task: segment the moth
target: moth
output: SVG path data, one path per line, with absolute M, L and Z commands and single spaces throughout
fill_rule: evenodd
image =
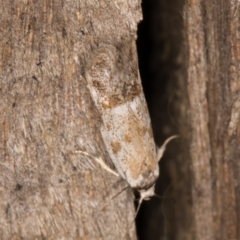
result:
M 117 174 L 111 169 L 99 158 L 97 160 L 106 170 L 125 179 L 132 189 L 136 190 L 140 193 L 139 208 L 143 200 L 147 200 L 155 194 L 154 190 L 156 181 L 159 176 L 159 167 L 158 163 L 164 153 L 167 143 L 177 136 L 173 136 L 167 139 L 160 149 L 157 150 L 153 136 L 150 119 L 137 67 L 137 61 L 135 51 L 135 41 L 131 41 L 122 45 L 117 48 L 106 44 L 99 47 L 95 52 L 88 64 L 86 74 L 87 85 L 92 99 L 99 113 L 101 120 L 100 129 L 103 140 L 109 155 L 117 171 Z

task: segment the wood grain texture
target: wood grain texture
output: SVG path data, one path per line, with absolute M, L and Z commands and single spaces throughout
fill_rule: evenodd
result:
M 101 156 L 111 166 L 111 162 L 106 152 L 99 130 L 99 116 L 96 108 L 93 104 L 86 86 L 85 71 L 86 65 L 92 53 L 101 42 L 117 47 L 124 43 L 123 39 L 130 38 L 135 39 L 137 27 L 137 23 L 141 18 L 140 1 L 95 1 L 91 0 L 81 1 L 23 1 L 14 1 L 0 1 L 0 126 L 0 239 L 120 239 L 128 232 L 131 239 L 135 239 L 134 225 L 129 226 L 134 216 L 133 197 L 131 191 L 126 191 L 111 201 L 111 196 L 120 191 L 126 184 L 115 177 L 100 167 L 93 159 L 83 155 L 76 154 L 75 150 L 84 150 L 95 156 Z M 138 68 L 137 58 L 131 64 Z M 127 76 L 130 72 L 123 72 Z M 101 209 L 106 203 L 107 207 Z
M 240 75 L 239 52 L 239 26 L 240 8 L 239 1 L 223 1 L 191 0 L 187 1 L 175 0 L 143 0 L 143 10 L 145 33 L 149 33 L 140 46 L 148 45 L 150 53 L 146 51 L 140 57 L 140 68 L 145 89 L 156 141 L 160 145 L 167 135 L 177 131 L 181 137 L 169 146 L 164 157 L 160 163 L 161 171 L 159 181 L 156 186 L 156 193 L 164 197 L 161 203 L 157 200 L 144 204 L 139 214 L 139 233 L 143 236 L 140 240 L 156 239 L 173 240 L 208 239 L 227 240 L 240 239 L 239 207 L 240 199 L 239 182 L 240 184 L 239 164 L 240 150 L 239 145 L 240 137 L 239 128 L 240 124 L 239 83 Z
M 187 24 L 187 36 L 189 51 L 188 85 L 189 93 L 192 134 L 190 152 L 192 160 L 193 180 L 192 194 L 193 198 L 193 206 L 195 225 L 195 239 L 239 239 L 239 206 L 240 194 L 238 185 L 240 181 L 239 166 L 239 161 L 240 151 L 239 146 L 240 134 L 239 129 L 240 123 L 239 112 L 240 108 L 239 95 L 239 78 L 240 74 L 239 69 L 240 64 L 239 59 L 239 4 L 235 1 L 215 1 L 211 2 L 205 1 L 188 1 L 186 22 Z

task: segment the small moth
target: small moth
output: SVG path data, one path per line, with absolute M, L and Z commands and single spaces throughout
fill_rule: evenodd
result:
M 158 163 L 164 152 L 167 143 L 176 136 L 171 137 L 167 139 L 161 148 L 157 152 L 153 137 L 150 119 L 139 76 L 137 66 L 137 60 L 135 57 L 135 42 L 130 42 L 118 48 L 118 51 L 114 46 L 104 45 L 98 48 L 87 66 L 86 75 L 87 85 L 92 99 L 99 113 L 101 120 L 100 129 L 102 137 L 109 155 L 116 168 L 117 172 L 126 180 L 130 187 L 138 191 L 140 194 L 139 207 L 143 200 L 147 200 L 155 194 L 154 191 L 155 183 L 159 176 L 159 168 Z M 106 169 L 108 168 L 104 162 L 98 159 L 98 162 Z

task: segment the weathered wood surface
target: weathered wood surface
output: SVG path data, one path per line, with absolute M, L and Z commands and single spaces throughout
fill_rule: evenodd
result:
M 239 27 L 240 8 L 239 1 L 213 1 L 201 0 L 187 1 L 165 0 L 161 1 L 153 0 L 143 0 L 143 14 L 145 22 L 145 34 L 149 36 L 141 42 L 149 47 L 149 52 L 143 51 L 146 61 L 140 59 L 140 69 L 142 73 L 156 140 L 159 145 L 169 134 L 178 132 L 181 138 L 172 143 L 168 148 L 165 157 L 161 162 L 161 174 L 157 188 L 157 193 L 164 196 L 161 206 L 158 199 L 153 200 L 153 210 L 147 202 L 143 207 L 141 222 L 144 221 L 139 230 L 144 235 L 144 239 L 172 239 L 183 240 L 190 239 L 219 240 L 240 239 L 240 218 L 240 193 L 239 189 L 240 177 L 240 150 L 239 146 L 240 138 L 239 123 L 240 103 L 239 84 L 240 74 Z
M 0 1 L 0 138 L 0 239 L 120 239 L 128 232 L 131 239 L 135 239 L 134 225 L 130 225 L 134 216 L 133 196 L 131 191 L 127 190 L 112 201 L 111 197 L 127 184 L 104 170 L 91 158 L 75 153 L 76 150 L 84 150 L 95 156 L 102 157 L 110 164 L 111 162 L 102 141 L 99 130 L 99 114 L 93 104 L 86 86 L 85 72 L 89 59 L 93 57 L 92 53 L 102 44 L 108 44 L 116 47 L 120 53 L 124 47 L 132 48 L 131 64 L 137 71 L 138 67 L 135 45 L 137 24 L 141 19 L 141 6 L 138 0 L 95 1 L 91 0 L 83 1 Z M 127 77 L 133 73 L 124 71 Z M 108 206 L 102 209 L 107 202 Z
M 131 191 L 125 192 L 113 200 L 109 199 L 126 184 L 102 169 L 93 159 L 74 153 L 77 149 L 85 150 L 94 155 L 100 155 L 111 165 L 103 145 L 98 126 L 98 113 L 92 102 L 86 86 L 85 69 L 89 58 L 100 43 L 114 44 L 121 51 L 121 46 L 135 40 L 137 23 L 141 18 L 140 1 L 72 1 L 53 1 L 1 1 L 0 10 L 0 150 L 0 239 L 118 239 L 127 232 L 134 213 Z M 151 215 L 139 230 L 146 239 L 172 239 L 227 240 L 239 239 L 240 193 L 239 188 L 240 176 L 239 167 L 240 149 L 239 115 L 240 111 L 239 84 L 240 75 L 239 70 L 239 21 L 240 9 L 238 1 L 214 1 L 200 0 L 184 1 L 173 1 L 149 2 L 156 5 L 154 18 L 160 25 L 151 25 L 152 29 L 148 28 L 155 40 L 145 47 L 153 49 L 154 54 L 140 64 L 140 68 L 150 63 L 150 69 L 154 72 L 149 75 L 141 74 L 151 84 L 144 83 L 150 93 L 146 90 L 156 141 L 160 145 L 166 137 L 177 132 L 183 137 L 170 146 L 166 158 L 162 160 L 160 183 L 157 187 L 157 192 L 164 195 L 163 205 L 159 207 L 159 203 L 156 199 L 151 203 L 156 203 L 153 210 L 143 208 L 142 213 Z M 131 239 L 135 239 L 134 228 L 129 231 Z M 137 68 L 137 60 L 133 57 L 132 61 Z M 109 207 L 101 209 L 107 201 Z M 154 217 L 155 212 L 160 215 Z
M 240 136 L 240 96 L 239 92 L 240 88 L 240 71 L 239 30 L 240 24 L 239 19 L 240 13 L 238 1 L 188 1 L 186 8 L 186 25 L 189 56 L 188 79 L 188 86 L 190 109 L 190 125 L 192 130 L 191 134 L 190 153 L 192 161 L 192 189 L 193 205 L 194 227 L 194 238 L 207 240 L 218 239 L 240 239 L 239 226 L 240 208 L 240 193 L 239 189 L 240 177 L 239 166 L 240 150 L 239 146 Z

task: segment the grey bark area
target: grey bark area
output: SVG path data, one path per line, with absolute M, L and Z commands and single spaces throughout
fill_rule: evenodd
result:
M 137 53 L 135 47 L 137 24 L 141 19 L 141 6 L 138 0 L 124 1 L 126 0 L 100 1 L 87 0 L 55 1 L 5 1 L 0 2 L 0 138 L 0 239 L 110 239 L 136 239 L 133 221 L 134 215 L 133 195 L 131 189 L 128 189 L 114 199 L 110 198 L 127 186 L 125 182 L 105 170 L 92 158 L 75 152 L 77 150 L 85 151 L 94 156 L 103 158 L 109 166 L 113 167 L 109 158 L 99 131 L 100 118 L 99 113 L 92 101 L 88 90 L 85 77 L 89 60 L 94 58 L 94 53 L 99 47 L 103 48 L 104 44 L 114 47 L 127 61 L 118 64 L 131 65 L 131 68 L 123 68 L 122 74 L 127 77 L 132 75 L 131 70 L 138 71 Z

